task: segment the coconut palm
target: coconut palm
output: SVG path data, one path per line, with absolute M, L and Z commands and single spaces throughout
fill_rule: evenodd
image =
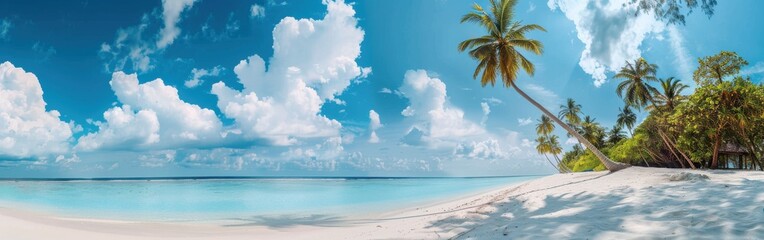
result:
M 562 172 L 558 166 L 558 165 L 553 163 L 549 158 L 547 154 L 551 153 L 552 149 L 550 144 L 548 136 L 544 135 L 540 135 L 542 136 L 538 136 L 536 140 L 537 144 L 536 149 L 538 153 L 544 155 L 544 156 L 550 165 L 552 165 L 558 172 Z
M 580 115 L 582 114 L 581 105 L 576 103 L 572 98 L 567 98 L 566 104 L 560 105 L 560 111 L 558 114 L 559 117 L 565 119 L 566 123 L 575 127 L 580 126 L 581 120 Z
M 652 101 L 652 93 L 656 91 L 655 87 L 650 86 L 649 82 L 658 80 L 655 76 L 657 69 L 657 65 L 648 63 L 645 59 L 640 58 L 631 63 L 626 61 L 626 65 L 613 77 L 622 79 L 622 83 L 619 83 L 616 90 L 619 97 L 622 97 L 626 104 L 637 108 L 638 109 L 644 107 Z
M 629 132 L 629 133 L 632 137 L 633 135 L 632 129 L 636 123 L 637 118 L 635 113 L 631 111 L 629 106 L 628 105 L 623 108 L 624 109 L 619 108 L 619 113 L 616 121 L 616 125 L 622 127 L 626 127 Z
M 622 132 L 622 127 L 617 124 L 608 132 L 608 143 L 612 145 L 616 144 L 626 137 L 623 131 Z
M 662 88 L 662 92 L 656 91 L 653 94 L 653 101 L 658 108 L 664 109 L 669 111 L 673 110 L 676 105 L 685 97 L 680 93 L 689 86 L 681 83 L 679 79 L 675 79 L 674 77 L 670 77 L 666 79 L 662 79 L 658 82 L 660 82 Z
M 555 128 L 555 127 L 551 119 L 545 115 L 541 115 L 541 117 L 538 121 L 537 125 L 536 126 L 536 130 L 538 135 L 549 135 Z
M 547 139 L 547 145 L 548 145 L 547 149 L 549 154 L 550 154 L 556 159 L 558 167 L 561 172 L 573 172 L 564 164 L 562 164 L 561 160 L 559 157 L 563 150 L 559 141 L 558 136 L 554 135 L 550 135 Z
M 596 146 L 602 146 L 602 140 L 605 135 L 605 131 L 600 125 L 600 124 L 596 122 L 596 119 L 588 115 L 584 117 L 581 126 L 580 132 L 583 136 L 583 137 Z
M 514 20 L 514 10 L 517 0 L 490 0 L 490 8 L 487 12 L 478 4 L 473 4 L 473 11 L 466 14 L 460 19 L 462 23 L 468 22 L 477 24 L 486 30 L 486 35 L 468 39 L 458 45 L 458 51 L 467 51 L 472 58 L 479 62 L 473 74 L 473 78 L 477 79 L 478 75 L 482 75 L 480 79 L 482 86 L 489 84 L 494 86 L 498 75 L 500 77 L 505 87 L 512 87 L 515 91 L 574 136 L 595 154 L 608 170 L 615 171 L 628 167 L 629 165 L 614 162 L 609 159 L 572 128 L 560 120 L 519 88 L 516 82 L 517 77 L 521 70 L 526 72 L 529 76 L 533 76 L 535 69 L 534 64 L 523 55 L 519 50 L 525 50 L 537 55 L 542 54 L 543 46 L 540 41 L 527 38 L 524 34 L 536 30 L 545 31 L 544 27 L 534 24 L 526 25 Z

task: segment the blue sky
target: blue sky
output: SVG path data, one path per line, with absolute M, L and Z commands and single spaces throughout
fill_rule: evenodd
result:
M 423 1 L 228 1 L 184 0 L 176 1 L 0 1 L 0 64 L 0 126 L 0 177 L 80 177 L 212 175 L 283 176 L 303 175 L 402 176 L 465 176 L 551 173 L 554 169 L 533 149 L 534 123 L 541 113 L 510 89 L 485 87 L 470 78 L 476 64 L 466 54 L 455 51 L 459 41 L 481 34 L 479 27 L 458 22 L 459 17 L 470 9 L 470 2 L 441 0 Z M 624 61 L 642 57 L 659 65 L 659 77 L 675 76 L 690 84 L 697 58 L 726 50 L 736 51 L 751 63 L 743 72 L 758 83 L 764 76 L 764 53 L 760 45 L 764 33 L 752 26 L 761 1 L 719 2 L 711 19 L 697 11 L 689 16 L 685 26 L 667 25 L 647 15 L 632 18 L 619 0 L 601 1 L 538 0 L 520 2 L 516 8 L 516 19 L 544 26 L 548 31 L 528 34 L 544 43 L 545 54 L 529 58 L 538 66 L 535 76 L 521 75 L 519 86 L 554 112 L 567 97 L 582 103 L 584 112 L 610 128 L 622 103 L 614 91 L 617 81 L 610 78 Z

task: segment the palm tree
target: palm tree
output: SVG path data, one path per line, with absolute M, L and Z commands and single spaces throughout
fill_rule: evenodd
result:
M 547 154 L 552 152 L 550 151 L 552 151 L 548 136 L 542 135 L 544 136 L 538 136 L 536 140 L 537 144 L 536 148 L 538 153 L 544 155 L 546 159 L 558 172 L 562 172 L 559 167 L 550 160 Z
M 608 132 L 608 141 L 611 145 L 615 145 L 616 144 L 626 137 L 622 131 L 622 127 L 617 124 Z
M 619 113 L 616 121 L 616 125 L 622 127 L 626 127 L 629 132 L 629 133 L 632 137 L 633 135 L 632 129 L 636 123 L 637 118 L 635 113 L 631 111 L 629 106 L 628 105 L 623 108 L 624 109 L 619 108 Z
M 473 10 L 460 18 L 462 23 L 468 22 L 477 24 L 485 29 L 488 34 L 465 40 L 458 45 L 458 51 L 467 51 L 472 58 L 479 62 L 473 74 L 473 78 L 477 79 L 478 75 L 482 75 L 480 80 L 482 87 L 488 84 L 495 85 L 496 77 L 500 76 L 505 87 L 511 87 L 533 105 L 539 108 L 542 112 L 575 137 L 594 153 L 608 170 L 615 171 L 628 167 L 630 165 L 614 162 L 609 159 L 572 128 L 560 120 L 519 88 L 516 83 L 518 73 L 523 69 L 528 75 L 533 76 L 535 69 L 534 65 L 518 50 L 523 49 L 539 56 L 543 51 L 543 46 L 540 41 L 526 38 L 525 33 L 535 30 L 546 31 L 543 27 L 535 24 L 525 25 L 513 20 L 515 6 L 518 0 L 490 0 L 490 13 L 485 11 L 479 4 L 473 4 Z
M 600 125 L 600 124 L 596 122 L 596 119 L 591 117 L 587 115 L 581 124 L 581 133 L 585 139 L 592 143 L 596 146 L 602 146 L 602 139 L 605 134 L 604 129 Z
M 579 126 L 581 122 L 580 114 L 582 114 L 581 105 L 576 103 L 572 98 L 568 98 L 565 105 L 560 105 L 560 111 L 558 114 L 559 118 L 564 118 L 568 125 L 575 127 Z
M 538 121 L 537 125 L 536 126 L 536 130 L 538 135 L 548 135 L 556 128 L 553 124 L 551 119 L 545 115 L 541 115 L 541 117 Z
M 662 79 L 659 81 L 661 85 L 663 92 L 655 91 L 653 94 L 653 98 L 655 103 L 657 107 L 665 109 L 671 111 L 684 97 L 680 93 L 689 86 L 681 83 L 679 79 L 675 79 L 674 77 L 670 77 L 666 79 Z
M 552 135 L 548 137 L 547 141 L 548 147 L 547 149 L 549 154 L 551 154 L 556 159 L 558 166 L 559 170 L 561 170 L 561 172 L 573 172 L 564 164 L 563 164 L 559 157 L 559 156 L 562 152 L 562 148 L 561 146 L 557 135 Z
M 649 82 L 658 80 L 655 76 L 657 69 L 657 65 L 648 63 L 645 59 L 640 58 L 631 63 L 626 61 L 626 65 L 613 77 L 624 79 L 617 87 L 617 93 L 619 97 L 622 97 L 627 105 L 636 107 L 638 109 L 644 107 L 652 101 L 652 93 L 656 91 L 655 87 L 650 86 Z

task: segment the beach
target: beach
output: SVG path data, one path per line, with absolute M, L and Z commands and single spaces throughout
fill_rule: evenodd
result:
M 710 171 L 632 167 L 615 173 L 597 172 L 558 174 L 476 194 L 471 194 L 416 207 L 378 214 L 345 218 L 328 215 L 290 215 L 260 216 L 228 222 L 208 223 L 185 223 L 117 221 L 61 217 L 31 209 L 0 208 L 0 239 L 330 239 L 653 239 L 658 238 L 681 239 L 764 239 L 764 172 L 748 171 Z

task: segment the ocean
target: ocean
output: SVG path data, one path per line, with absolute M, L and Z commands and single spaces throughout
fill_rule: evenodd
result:
M 66 179 L 50 180 L 10 180 L 0 181 L 0 207 L 27 209 L 52 213 L 62 217 L 152 221 L 212 221 L 236 219 L 266 215 L 319 215 L 344 217 L 385 212 L 402 208 L 411 207 L 488 190 L 513 183 L 539 178 L 539 176 L 520 176 L 515 177 L 459 178 L 174 178 L 152 179 L 109 179 L 87 180 Z

